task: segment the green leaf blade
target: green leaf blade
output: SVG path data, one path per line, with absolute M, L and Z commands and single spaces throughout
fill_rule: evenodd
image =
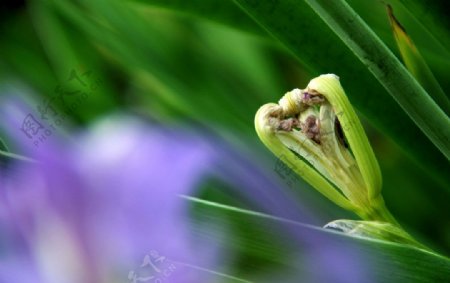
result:
M 269 265 L 273 268 L 281 268 L 283 275 L 287 274 L 310 278 L 315 277 L 317 271 L 308 264 L 308 250 L 315 249 L 308 244 L 308 239 L 315 239 L 325 246 L 329 245 L 343 247 L 349 253 L 356 255 L 363 260 L 358 271 L 369 276 L 365 282 L 409 282 L 446 282 L 450 276 L 450 260 L 440 255 L 406 245 L 382 240 L 350 236 L 346 234 L 269 215 L 254 211 L 195 198 L 186 197 L 189 201 L 195 205 L 197 215 L 202 215 L 201 220 L 193 217 L 192 222 L 197 228 L 199 221 L 224 226 L 233 223 L 239 226 L 237 235 L 226 241 L 221 241 L 220 236 L 209 230 L 196 229 L 195 234 L 199 237 L 215 238 L 220 245 L 227 250 L 239 251 L 248 257 L 257 256 L 260 260 L 259 264 L 266 266 Z M 345 253 L 341 257 L 335 254 L 330 249 L 330 256 L 335 256 L 333 260 L 340 261 L 345 260 Z M 347 270 L 335 275 L 336 280 L 345 282 L 346 278 L 337 277 L 347 274 Z M 294 260 L 296 252 L 305 257 L 305 261 Z M 251 275 L 245 274 L 236 275 L 253 282 Z M 252 270 L 258 269 L 258 263 L 252 266 Z M 310 279 L 305 282 L 317 282 Z M 332 270 L 324 270 L 324 272 L 332 272 Z M 314 265 L 321 264 L 315 261 Z M 293 235 L 286 232 L 291 231 Z
M 339 76 L 352 104 L 376 127 L 395 140 L 400 147 L 407 150 L 408 155 L 443 184 L 450 182 L 449 176 L 439 173 L 450 170 L 447 158 L 442 155 L 394 100 L 361 62 L 336 35 L 315 13 L 312 8 L 303 1 L 261 2 L 246 0 L 236 0 L 239 6 L 243 9 L 272 35 L 282 43 L 305 65 L 316 75 L 333 72 Z M 429 123 L 438 120 L 438 125 L 449 124 L 447 116 L 441 120 L 436 116 L 430 119 L 416 115 L 421 119 L 421 123 Z M 444 126 L 438 130 L 444 133 L 434 133 L 441 137 L 446 136 L 450 128 Z M 388 67 L 384 64 L 386 60 L 381 60 L 376 68 L 385 69 L 388 73 L 384 76 L 389 76 Z M 440 139 L 441 147 L 447 147 L 450 143 L 444 139 Z M 415 105 L 422 106 L 419 102 L 415 101 Z M 421 89 L 416 81 L 414 85 Z M 403 67 L 397 59 L 398 66 Z M 411 99 L 403 97 L 404 101 Z
M 388 14 L 395 39 L 403 60 L 407 68 L 423 87 L 432 97 L 439 106 L 445 111 L 447 115 L 450 113 L 450 101 L 442 89 L 425 60 L 408 34 L 405 29 L 395 16 L 392 7 L 388 4 Z

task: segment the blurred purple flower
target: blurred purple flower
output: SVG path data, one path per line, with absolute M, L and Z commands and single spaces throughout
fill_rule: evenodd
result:
M 216 282 L 212 273 L 203 270 L 227 271 L 227 258 L 233 256 L 219 243 L 218 234 L 227 227 L 214 227 L 215 239 L 193 237 L 189 219 L 189 203 L 179 195 L 195 195 L 199 182 L 207 176 L 219 178 L 234 189 L 232 195 L 238 195 L 251 209 L 290 220 L 312 222 L 311 217 L 274 177 L 272 172 L 263 169 L 244 153 L 234 149 L 221 139 L 212 135 L 197 135 L 178 129 L 170 130 L 148 125 L 126 117 L 118 117 L 101 123 L 91 131 L 76 138 L 75 142 L 63 142 L 55 135 L 36 148 L 25 136 L 17 133 L 20 117 L 17 113 L 27 113 L 22 109 L 8 116 L 8 127 L 13 129 L 11 134 L 28 155 L 36 159 L 38 163 L 14 164 L 9 168 L 0 170 L 0 282 L 69 282 L 146 282 L 189 283 Z M 284 221 L 275 221 L 266 227 L 278 232 L 280 240 L 292 243 L 293 253 L 307 254 L 311 279 L 304 282 L 358 282 L 368 278 L 358 262 L 358 255 L 325 239 L 318 238 L 318 233 Z M 295 276 L 284 274 L 276 276 L 283 282 L 296 282 Z M 304 263 L 290 259 L 299 265 Z
M 19 282 L 111 282 L 112 276 L 129 276 L 132 283 L 137 278 L 150 278 L 156 283 L 156 276 L 169 277 L 165 282 L 196 282 L 199 278 L 189 270 L 175 272 L 169 269 L 172 262 L 185 262 L 206 267 L 213 263 L 215 249 L 211 243 L 205 251 L 191 239 L 187 225 L 187 202 L 178 196 L 182 194 L 192 194 L 196 184 L 214 160 L 214 153 L 210 146 L 201 140 L 190 135 L 180 135 L 160 129 L 146 127 L 134 121 L 121 122 L 115 120 L 99 127 L 92 133 L 80 138 L 75 146 L 54 148 L 50 151 L 41 152 L 35 157 L 39 162 L 9 169 L 9 175 L 2 171 L 0 207 L 1 234 L 7 248 L 7 254 L 15 254 L 14 258 L 6 258 L 0 268 L 0 282 L 17 282 L 18 278 L 29 277 L 31 281 L 19 280 Z M 147 269 L 145 277 L 134 268 Z M 175 269 L 181 268 L 175 264 Z

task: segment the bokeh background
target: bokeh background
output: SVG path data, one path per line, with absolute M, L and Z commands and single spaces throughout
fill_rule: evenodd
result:
M 258 139 L 253 126 L 254 115 L 260 106 L 268 102 L 276 102 L 286 92 L 294 88 L 303 88 L 311 78 L 320 74 L 310 63 L 300 59 L 275 40 L 236 5 L 221 1 L 200 7 L 196 1 L 183 3 L 168 4 L 163 1 L 68 1 L 32 0 L 32 1 L 2 1 L 0 29 L 0 102 L 4 103 L 12 97 L 21 101 L 38 120 L 44 108 L 49 116 L 53 110 L 63 114 L 63 118 L 47 140 L 56 140 L 59 136 L 77 141 L 78 135 L 96 123 L 118 113 L 136 117 L 148 124 L 201 135 L 211 140 L 222 151 L 231 151 L 245 160 L 256 163 L 258 168 L 309 215 L 301 220 L 319 227 L 335 219 L 357 219 L 355 215 L 338 208 L 297 177 L 292 183 L 275 171 L 277 161 Z M 383 194 L 388 207 L 407 231 L 437 251 L 450 256 L 449 164 L 446 159 L 428 159 L 435 166 L 431 168 L 381 126 L 376 117 L 361 110 L 356 102 L 356 108 L 364 125 L 381 167 L 383 175 Z M 448 45 L 438 43 L 424 28 L 428 22 L 422 23 L 411 18 L 408 10 L 398 6 L 395 11 L 446 92 L 450 90 L 449 70 Z M 259 201 L 259 196 L 243 192 L 247 189 L 245 184 L 227 183 L 209 176 L 197 185 L 195 196 L 207 200 L 251 210 L 261 209 L 252 203 L 252 197 Z M 352 6 L 399 58 L 385 6 L 379 1 L 348 1 Z M 253 247 L 249 241 L 238 244 L 251 251 L 234 262 L 235 269 L 244 274 L 253 268 L 264 270 L 266 266 L 258 264 L 265 252 Z M 250 225 L 239 223 L 239 217 L 225 216 L 219 213 L 214 217 L 227 220 L 229 237 L 246 229 L 248 234 L 261 234 L 259 224 Z M 331 68 L 325 72 L 337 72 L 345 89 L 357 80 L 360 86 L 373 84 L 368 74 L 350 78 Z M 9 151 L 25 155 L 24 151 L 15 141 L 4 123 L 0 135 Z M 336 64 L 349 64 L 342 57 L 334 57 L 333 51 L 316 51 L 318 61 L 331 60 Z M 365 99 L 365 88 L 360 88 L 356 94 L 354 87 L 349 94 L 351 101 Z M 445 14 L 436 0 L 430 7 L 438 15 Z M 448 32 L 445 20 L 436 20 L 435 26 L 441 24 L 442 33 Z M 435 154 L 435 148 L 421 148 L 423 156 Z M 194 219 L 202 219 L 213 212 L 196 213 L 193 208 Z M 113 145 L 125 137 L 119 134 L 108 140 Z M 307 33 L 319 37 L 328 35 L 312 30 Z M 1 166 L 6 166 L 12 161 L 3 157 Z M 395 113 L 386 113 L 396 125 Z M 379 115 L 385 115 L 379 101 Z M 310 52 L 308 44 L 304 53 Z

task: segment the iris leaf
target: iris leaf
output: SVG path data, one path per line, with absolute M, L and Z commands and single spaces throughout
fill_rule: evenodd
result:
M 450 159 L 450 120 L 445 114 L 433 101 L 424 90 L 383 43 L 350 7 L 345 1 L 305 1 L 313 10 L 342 41 L 378 80 L 424 133 L 441 151 L 446 157 Z M 267 29 L 296 54 L 301 54 L 304 49 L 302 45 L 306 41 L 329 36 L 316 28 L 312 28 L 308 18 L 314 17 L 311 13 L 305 14 L 302 2 L 287 1 L 277 2 L 259 2 L 243 0 L 236 1 L 257 21 Z M 331 44 L 323 49 L 316 47 L 317 53 L 315 58 L 322 56 L 329 55 L 329 50 L 336 46 Z M 306 34 L 298 35 L 305 30 L 314 30 L 316 36 L 309 38 L 304 38 Z M 332 60 L 338 60 L 342 64 L 341 57 L 335 55 Z M 350 84 L 356 85 L 357 78 L 354 77 Z M 377 99 L 382 99 L 379 92 Z M 339 70 L 334 72 L 340 74 Z
M 442 184 L 450 182 L 449 176 L 443 172 L 450 170 L 450 166 L 446 158 L 441 154 L 408 116 L 369 71 L 330 28 L 326 25 L 309 5 L 304 1 L 262 1 L 238 0 L 236 1 L 243 10 L 279 42 L 283 44 L 310 72 L 312 76 L 333 72 L 339 76 L 352 104 L 366 117 L 371 124 L 394 140 L 421 168 L 433 176 Z M 442 111 L 437 113 L 424 111 L 421 103 L 414 101 L 417 110 L 419 114 L 415 116 L 434 129 L 440 127 L 439 132 L 433 131 L 434 135 L 442 138 L 448 134 L 448 119 Z M 212 0 L 198 0 L 190 6 L 189 12 L 211 20 L 219 20 L 209 15 L 214 15 L 214 11 L 205 11 L 203 7 L 210 7 Z M 181 12 L 184 6 L 177 0 L 160 1 L 156 0 L 141 0 L 140 2 Z M 414 79 L 409 75 L 408 79 L 395 82 L 396 78 L 390 76 L 383 80 L 384 84 L 399 83 L 406 83 L 407 88 L 420 92 L 422 97 L 427 94 Z M 407 103 L 411 101 L 405 94 L 403 85 L 399 94 L 394 94 Z M 398 60 L 394 58 L 396 68 L 403 68 Z M 438 143 L 445 148 L 449 143 L 442 140 Z M 379 61 L 381 67 L 385 69 L 384 61 Z M 427 96 L 425 100 L 432 103 L 431 99 Z M 231 7 L 224 4 L 230 12 Z M 272 96 L 277 97 L 281 94 L 277 93 Z M 223 24 L 228 22 L 219 19 Z M 410 81 L 415 87 L 409 86 Z M 423 118 L 424 113 L 429 116 Z
M 425 90 L 430 94 L 437 104 L 441 106 L 444 111 L 448 114 L 450 113 L 450 101 L 444 92 L 424 59 L 405 29 L 395 16 L 392 8 L 389 4 L 387 7 L 393 33 L 399 50 L 402 56 L 402 58 L 407 68 L 411 73 L 420 83 Z
M 448 258 L 407 245 L 376 239 L 350 236 L 346 234 L 285 219 L 280 218 L 262 213 L 195 198 L 185 197 L 196 207 L 198 215 L 204 215 L 202 222 L 213 223 L 219 227 L 228 225 L 230 223 L 246 223 L 240 226 L 240 232 L 234 240 L 221 241 L 218 235 L 216 240 L 227 250 L 236 250 L 249 254 L 256 253 L 263 262 L 269 264 L 277 264 L 283 271 L 283 275 L 289 274 L 309 278 L 314 275 L 314 269 L 308 268 L 308 249 L 314 249 L 310 247 L 306 238 L 315 239 L 322 245 L 337 245 L 365 260 L 364 265 L 370 266 L 372 271 L 377 271 L 369 274 L 370 278 L 367 282 L 443 282 L 450 278 L 450 262 Z M 282 233 L 279 231 L 288 231 L 305 237 L 304 241 L 292 242 L 287 233 Z M 214 237 L 214 232 L 211 236 L 211 230 L 196 229 L 196 233 L 199 237 Z M 305 256 L 307 260 L 301 264 L 292 257 L 296 251 Z M 340 256 L 332 253 L 331 247 L 329 257 L 335 256 L 333 260 L 340 261 L 345 260 L 345 255 Z M 346 275 L 345 271 L 341 274 L 334 274 L 336 282 L 344 282 L 345 278 L 338 278 Z M 240 277 L 251 281 L 251 275 L 239 275 Z M 250 247 L 241 243 L 252 243 Z M 194 223 L 198 224 L 198 220 L 193 219 Z M 251 229 L 258 227 L 256 231 Z M 320 264 L 319 260 L 314 264 Z

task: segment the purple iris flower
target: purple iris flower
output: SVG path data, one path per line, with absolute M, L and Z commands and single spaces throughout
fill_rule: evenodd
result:
M 173 262 L 188 262 L 193 265 L 209 266 L 217 251 L 211 243 L 206 251 L 191 239 L 185 217 L 188 203 L 178 195 L 192 194 L 196 184 L 213 161 L 214 154 L 209 145 L 193 136 L 183 136 L 160 129 L 148 128 L 134 121 L 120 122 L 116 120 L 100 126 L 92 133 L 79 138 L 77 143 L 71 146 L 53 147 L 52 151 L 41 152 L 35 157 L 37 162 L 10 168 L 7 176 L 2 172 L 0 205 L 3 240 L 6 244 L 6 250 L 15 254 L 18 258 L 13 259 L 18 268 L 9 268 L 0 272 L 0 278 L 6 282 L 16 281 L 23 267 L 27 277 L 30 270 L 36 270 L 31 282 L 112 282 L 110 276 L 128 275 L 130 282 L 146 279 L 149 283 L 164 279 L 168 282 L 195 282 L 191 270 L 180 271 L 181 267 Z M 38 262 L 40 266 L 24 264 Z
M 211 135 L 200 135 L 178 129 L 165 129 L 125 117 L 115 117 L 102 122 L 91 131 L 64 142 L 55 136 L 37 149 L 25 136 L 12 135 L 19 139 L 19 143 L 37 162 L 15 163 L 0 170 L 0 276 L 0 283 L 7 282 L 164 282 L 179 283 L 224 282 L 229 270 L 228 265 L 235 255 L 222 245 L 226 238 L 226 226 L 215 230 L 215 238 L 195 238 L 189 219 L 190 203 L 182 195 L 196 195 L 196 189 L 204 177 L 215 177 L 227 183 L 233 190 L 232 194 L 244 199 L 250 208 L 284 219 L 308 221 L 311 217 L 288 192 L 281 189 L 283 185 L 268 172 L 220 139 Z M 295 259 L 290 263 L 311 266 L 310 279 L 304 282 L 326 282 L 330 279 L 343 278 L 333 282 L 367 282 L 364 271 L 358 264 L 358 256 L 345 248 L 317 238 L 317 234 L 306 232 L 304 228 L 281 221 L 268 221 L 267 229 L 277 229 L 281 241 L 290 241 L 294 247 L 308 247 L 297 251 L 311 257 L 308 264 Z M 291 274 L 276 274 L 284 282 L 298 282 Z M 20 115 L 9 120 L 11 124 L 20 125 Z M 266 278 L 259 278 L 257 282 L 272 282 Z M 325 273 L 319 267 L 328 269 Z

